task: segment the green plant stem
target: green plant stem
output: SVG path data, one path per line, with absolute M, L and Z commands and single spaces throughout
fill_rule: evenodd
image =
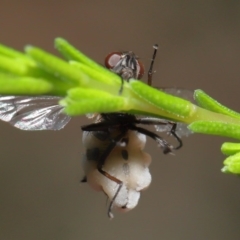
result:
M 74 116 L 90 113 L 115 112 L 122 112 L 156 117 L 189 124 L 188 128 L 194 132 L 232 137 L 236 139 L 240 139 L 240 114 L 219 103 L 201 90 L 195 90 L 194 97 L 198 105 L 181 98 L 174 96 L 153 88 L 140 81 L 132 79 L 128 82 L 124 81 L 123 91 L 120 95 L 119 91 L 122 82 L 120 77 L 92 60 L 78 50 L 62 38 L 55 39 L 55 47 L 68 61 L 61 59 L 41 49 L 34 47 L 28 45 L 25 49 L 25 54 L 0 44 L 0 94 L 5 95 L 43 95 L 62 96 L 62 100 L 59 102 L 64 108 L 65 113 L 69 115 Z M 229 172 L 240 173 L 240 163 L 240 155 L 236 150 L 225 162 L 224 172 Z M 230 145 L 224 145 L 224 152 L 230 152 L 234 149 L 238 149 Z

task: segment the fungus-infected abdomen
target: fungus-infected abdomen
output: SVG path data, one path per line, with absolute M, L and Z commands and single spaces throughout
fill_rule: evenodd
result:
M 123 184 L 121 189 L 117 195 L 113 205 L 116 207 L 125 210 L 129 210 L 133 208 L 137 205 L 140 196 L 140 192 L 149 186 L 151 182 L 151 177 L 148 166 L 151 164 L 151 156 L 143 151 L 146 141 L 146 136 L 133 131 L 128 131 L 124 137 L 117 144 L 105 160 L 104 164 L 102 168 L 105 172 L 123 182 Z M 114 197 L 119 186 L 119 184 L 100 173 L 97 168 L 98 160 L 111 141 L 109 138 L 102 140 L 94 134 L 85 132 L 83 138 L 83 140 L 86 150 L 83 161 L 83 166 L 88 182 L 93 189 L 104 191 L 111 201 Z

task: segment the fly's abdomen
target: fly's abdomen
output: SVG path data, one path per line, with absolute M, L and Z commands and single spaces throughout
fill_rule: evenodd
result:
M 102 167 L 102 170 L 112 177 L 117 179 L 122 182 L 122 186 L 117 195 L 116 194 L 120 184 L 102 174 L 98 169 L 98 159 L 100 159 L 105 150 L 111 142 L 111 139 L 107 138 L 105 140 L 101 140 L 92 134 L 85 132 L 83 139 L 86 149 L 84 157 L 84 169 L 88 183 L 96 190 L 103 190 L 110 200 L 116 197 L 113 204 L 116 207 L 123 210 L 130 210 L 136 206 L 140 197 L 140 192 L 151 184 L 151 176 L 148 168 L 151 162 L 151 156 L 143 151 L 146 140 L 145 136 L 129 130 L 124 137 L 120 140 L 106 158 Z

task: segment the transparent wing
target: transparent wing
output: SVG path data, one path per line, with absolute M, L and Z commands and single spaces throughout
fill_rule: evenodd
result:
M 161 90 L 172 95 L 180 97 L 185 99 L 194 103 L 195 102 L 193 96 L 194 92 L 190 90 L 178 88 L 161 88 Z M 178 122 L 176 132 L 179 137 L 186 136 L 188 136 L 193 133 L 187 128 L 187 124 L 182 123 Z M 171 129 L 171 125 L 155 125 L 156 131 L 161 132 L 169 132 Z M 169 120 L 162 119 L 162 121 L 167 123 L 168 121 Z
M 169 94 L 180 97 L 192 102 L 192 103 L 196 103 L 194 99 L 194 91 L 186 89 L 178 88 L 162 88 L 161 90 Z
M 58 104 L 58 102 L 61 98 L 60 97 L 46 96 L 39 96 L 35 97 L 29 96 L 0 96 L 0 119 L 6 122 L 8 122 L 13 126 L 22 130 L 60 130 L 69 122 L 71 118 L 63 113 L 63 107 Z
M 176 132 L 178 136 L 179 137 L 188 136 L 193 133 L 187 128 L 187 124 L 183 123 L 177 122 L 177 125 Z M 161 132 L 170 132 L 170 131 L 172 127 L 172 125 L 168 124 L 164 125 L 155 125 L 155 127 L 156 131 Z M 163 122 L 169 123 L 168 122 L 170 121 L 163 119 L 160 120 Z

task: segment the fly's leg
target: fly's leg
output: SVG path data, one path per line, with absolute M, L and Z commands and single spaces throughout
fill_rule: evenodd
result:
M 150 67 L 148 73 L 148 77 L 147 82 L 149 86 L 152 86 L 152 79 L 153 71 L 153 67 L 157 52 L 158 48 L 158 45 L 156 44 L 152 47 L 154 48 L 154 52 L 152 57 Z
M 111 220 L 114 216 L 112 212 L 113 204 L 121 189 L 123 185 L 123 182 L 122 181 L 118 179 L 113 176 L 112 176 L 100 168 L 97 170 L 106 177 L 111 180 L 117 183 L 118 185 L 118 186 L 117 190 L 112 199 L 110 202 L 107 213 L 108 213 L 108 216 Z
M 156 134 L 155 133 L 143 128 L 135 126 L 134 124 L 132 127 L 131 125 L 131 130 L 134 130 L 147 136 L 151 138 L 157 142 L 161 147 L 163 149 L 163 153 L 165 154 L 170 153 L 172 152 L 173 146 L 169 145 L 168 142 Z
M 176 131 L 177 125 L 176 123 L 169 122 L 169 124 L 172 124 L 172 129 L 171 127 L 170 133 L 175 137 L 179 144 L 177 147 L 175 147 L 176 150 L 181 148 L 183 145 L 181 138 L 177 135 Z
M 119 93 L 117 94 L 121 95 L 123 91 L 124 84 L 124 80 L 121 76 L 121 87 L 120 85 Z
M 134 122 L 137 124 L 152 125 L 168 125 L 170 122 L 155 118 L 147 117 L 146 118 L 142 117 L 143 118 L 136 118 L 138 119 Z
M 98 160 L 97 168 L 99 172 L 109 179 L 117 183 L 118 184 L 118 188 L 111 201 L 108 208 L 108 216 L 111 220 L 113 217 L 112 211 L 113 205 L 113 204 L 121 189 L 123 185 L 123 182 L 110 174 L 103 170 L 103 168 L 105 161 L 111 152 L 115 147 L 119 141 L 123 138 L 127 131 L 128 130 L 123 130 L 121 133 L 114 138 L 109 140 L 111 141 L 107 148 L 105 150 L 100 156 Z M 113 127 L 117 125 L 115 122 L 110 123 L 108 122 L 98 122 L 100 123 L 89 124 L 91 125 L 83 126 L 82 129 L 84 131 L 88 131 L 92 132 L 97 131 L 105 131 L 109 129 L 109 127 Z
M 170 132 L 177 141 L 180 144 L 176 147 L 173 148 L 176 149 L 180 149 L 183 145 L 181 138 L 177 135 L 176 131 L 177 127 L 177 123 L 171 122 L 164 122 L 158 119 L 154 118 L 139 118 L 138 120 L 137 118 L 136 124 L 154 125 L 170 125 L 172 126 L 169 132 Z
M 137 120 L 138 125 L 139 124 L 152 125 L 170 125 L 171 127 L 170 131 L 169 131 L 177 141 L 180 144 L 176 147 L 174 147 L 175 150 L 180 149 L 183 145 L 181 138 L 177 135 L 176 131 L 177 127 L 177 123 L 171 122 L 163 122 L 160 120 L 152 118 L 153 119 L 149 118 L 141 118 Z
M 162 122 L 161 120 L 148 118 L 141 118 L 143 119 L 138 119 L 138 123 L 142 124 L 151 125 L 170 125 L 172 126 L 169 132 L 170 132 L 177 141 L 180 144 L 176 147 L 173 148 L 176 149 L 180 149 L 183 145 L 181 138 L 177 135 L 176 131 L 177 127 L 177 123 L 171 122 Z
M 122 138 L 126 133 L 126 131 L 124 131 L 121 133 L 113 139 L 111 139 L 111 143 L 108 145 L 107 149 L 103 152 L 98 161 L 97 168 L 99 172 L 109 179 L 117 183 L 118 184 L 118 188 L 111 201 L 108 208 L 108 215 L 111 220 L 113 217 L 112 211 L 113 205 L 113 204 L 121 189 L 123 185 L 123 182 L 110 174 L 103 170 L 104 163 L 106 159 L 117 144 Z

